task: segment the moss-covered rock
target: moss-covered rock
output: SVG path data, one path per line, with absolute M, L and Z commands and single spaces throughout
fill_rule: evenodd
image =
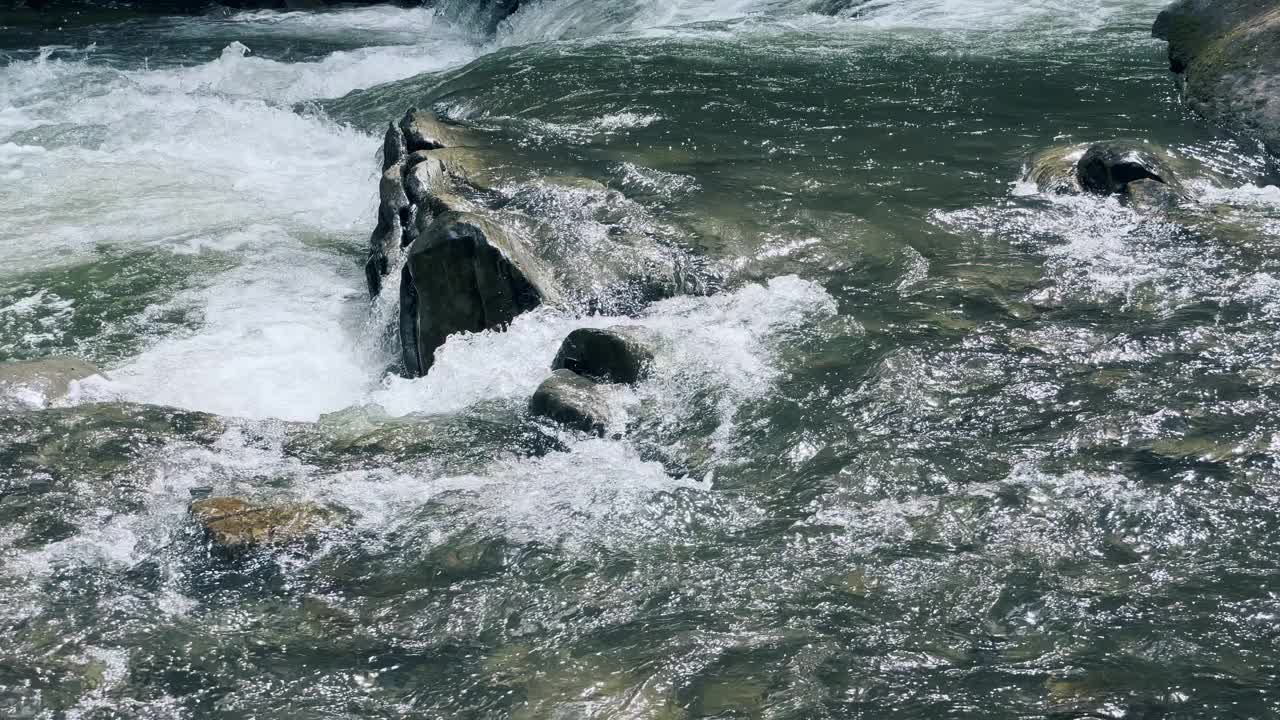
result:
M 1185 102 L 1195 111 L 1208 119 L 1244 131 L 1261 139 L 1273 155 L 1280 155 L 1280 0 L 1179 0 L 1160 14 L 1153 29 L 1154 36 L 1168 41 L 1172 69 L 1182 75 Z

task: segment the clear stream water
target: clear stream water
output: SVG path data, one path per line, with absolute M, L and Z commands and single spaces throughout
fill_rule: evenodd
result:
M 0 34 L 0 361 L 76 353 L 107 370 L 54 408 L 8 406 L 0 415 L 0 716 L 55 718 L 1175 718 L 1280 718 L 1280 189 L 1258 185 L 1261 156 L 1182 111 L 1151 25 L 1161 0 L 876 0 L 831 13 L 806 0 L 552 0 L 530 4 L 492 34 L 477 30 L 463 7 L 133 19 Z M 360 268 L 375 212 L 380 129 L 409 106 L 430 107 L 487 135 L 509 201 L 556 224 L 575 243 L 605 243 L 617 228 L 668 238 L 702 261 L 718 292 L 657 302 L 632 318 L 583 317 L 547 308 L 517 319 L 510 331 L 452 338 L 427 379 L 395 379 L 382 331 L 389 307 L 368 304 Z M 562 338 L 575 326 L 644 324 L 662 338 L 652 379 L 612 397 L 622 419 L 610 439 L 583 439 L 533 423 L 522 411 Z M 1186 160 L 1194 199 L 1167 216 L 1140 215 L 1110 199 L 1041 196 L 1019 179 L 1030 155 L 1052 145 L 1120 137 L 1160 144 Z M 200 488 L 262 500 L 301 499 L 347 507 L 354 521 L 315 546 L 231 560 L 210 555 L 185 512 Z M 550 175 L 585 175 L 609 192 L 541 184 Z

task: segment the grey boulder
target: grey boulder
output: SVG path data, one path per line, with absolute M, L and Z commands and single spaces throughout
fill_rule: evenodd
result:
M 390 269 L 392 259 L 404 244 L 406 223 L 412 219 L 413 209 L 406 193 L 402 176 L 404 166 L 403 161 L 387 167 L 382 173 L 379 184 L 379 197 L 378 220 L 369 242 L 369 255 L 365 268 L 367 285 L 371 297 L 376 297 L 381 291 L 382 279 Z
M 392 166 L 402 163 L 408 155 L 404 135 L 393 122 L 388 128 L 384 137 L 383 154 L 383 163 L 382 168 L 384 172 Z
M 529 411 L 532 416 L 546 418 L 572 429 L 603 436 L 611 420 L 609 406 L 602 386 L 567 369 L 558 369 L 540 385 L 530 400 Z

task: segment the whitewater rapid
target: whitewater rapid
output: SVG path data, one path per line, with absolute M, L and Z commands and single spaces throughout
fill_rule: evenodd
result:
M 564 0 L 529 4 L 490 37 L 431 9 L 370 8 L 324 13 L 254 13 L 163 21 L 165 33 L 227 41 L 215 57 L 152 64 L 149 57 L 99 59 L 99 47 L 53 47 L 0 67 L 0 178 L 0 260 L 10 273 L 33 273 L 91 261 L 104 246 L 175 255 L 175 265 L 209 252 L 231 254 L 233 263 L 189 276 L 131 320 L 112 319 L 142 336 L 136 352 L 114 353 L 81 339 L 110 372 L 87 397 L 155 403 L 234 416 L 307 420 L 361 403 L 376 403 L 396 413 L 451 410 L 489 395 L 528 393 L 556 337 L 576 321 L 542 316 L 518 324 L 509 338 L 460 340 L 447 349 L 439 378 L 405 381 L 385 377 L 388 358 L 369 314 L 353 255 L 362 247 L 375 213 L 377 138 L 306 110 L 307 103 L 417 74 L 456 68 L 501 47 L 609 34 L 705 32 L 706 24 L 742 19 L 766 21 L 779 27 L 834 22 L 800 0 L 740 0 L 610 3 Z M 1028 26 L 1089 30 L 1119 11 L 1143 15 L 1147 5 L 1104 0 L 1070 4 L 984 0 L 857 3 L 837 15 L 852 33 L 866 26 L 1004 30 Z M 53 293 L 28 296 L 0 308 L 0 322 L 31 332 L 4 350 L 26 355 L 91 311 Z M 331 37 L 365 45 L 291 63 L 254 54 L 254 44 Z M 600 128 L 642 127 L 662 120 L 659 114 L 638 118 L 601 117 Z M 455 366 L 450 359 L 485 343 L 503 349 Z M 186 317 L 183 327 L 153 331 L 151 318 Z M 513 352 L 522 343 L 536 343 L 538 353 Z M 787 297 L 779 297 L 777 315 L 786 315 Z M 601 132 L 586 126 L 557 132 Z

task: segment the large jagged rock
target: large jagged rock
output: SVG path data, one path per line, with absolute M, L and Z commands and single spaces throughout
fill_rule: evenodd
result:
M 102 373 L 97 367 L 81 359 L 69 356 L 56 356 L 37 360 L 0 363 L 0 407 L 11 406 L 34 408 L 44 407 L 50 403 L 68 395 L 73 384 Z
M 573 331 L 566 337 L 552 363 L 552 370 L 566 369 L 599 382 L 633 384 L 644 378 L 653 360 L 653 339 L 645 329 L 631 326 L 616 326 L 607 329 L 591 328 L 581 328 Z
M 596 180 L 558 175 L 531 182 L 532 170 L 486 144 L 471 130 L 444 122 L 432 113 L 413 110 L 389 127 L 383 141 L 378 224 L 371 238 L 366 271 L 371 297 L 380 294 L 384 277 L 404 261 L 399 288 L 400 319 L 397 327 L 405 376 L 425 375 L 433 363 L 435 352 L 451 334 L 504 327 L 517 315 L 552 299 L 578 311 L 623 314 L 697 284 L 698 269 L 672 241 L 663 241 L 650 223 L 637 220 L 640 208 Z
M 1178 162 L 1167 153 L 1142 143 L 1126 141 L 1110 141 L 1101 143 L 1051 148 L 1032 160 L 1026 178 L 1042 192 L 1057 194 L 1078 194 L 1119 195 L 1129 200 L 1140 198 L 1144 201 L 1155 196 L 1152 184 L 1162 185 L 1165 197 L 1180 198 L 1183 192 L 1175 166 Z
M 570 428 L 603 436 L 611 420 L 610 410 L 602 386 L 567 369 L 558 369 L 538 387 L 530 401 L 529 412 L 536 417 L 544 417 Z
M 406 222 L 412 218 L 413 210 L 404 188 L 403 175 L 404 162 L 400 161 L 386 168 L 381 176 L 379 186 L 379 203 L 377 224 L 370 237 L 369 254 L 365 269 L 368 288 L 371 297 L 376 297 L 381 291 L 382 279 L 390 270 L 392 260 L 404 244 L 404 229 Z
M 1206 118 L 1252 134 L 1262 140 L 1272 155 L 1280 155 L 1280 0 L 1178 0 L 1160 14 L 1153 28 L 1153 36 L 1168 41 L 1172 70 L 1182 75 L 1184 99 L 1191 108 Z
M 476 151 L 468 147 L 480 144 L 474 134 L 445 122 L 433 113 L 412 109 L 397 123 L 390 123 L 384 135 L 382 150 L 382 173 L 379 183 L 379 202 L 377 223 L 369 241 L 369 253 L 365 268 L 367 286 L 372 299 L 381 293 L 384 277 L 397 265 L 400 249 L 411 245 L 435 216 L 448 211 L 471 211 L 476 209 L 465 197 L 464 184 L 471 190 L 483 189 L 486 164 Z
M 388 128 L 384 136 L 383 155 L 383 164 L 382 169 L 384 173 L 393 166 L 404 162 L 408 154 L 405 138 L 403 133 L 393 122 Z
M 190 513 L 214 546 L 221 551 L 234 552 L 277 546 L 306 541 L 325 529 L 336 527 L 344 520 L 343 514 L 330 508 L 309 503 L 293 503 L 274 505 L 257 505 L 237 497 L 216 497 L 194 501 L 190 507 Z
M 409 249 L 405 279 L 413 285 L 402 303 L 402 331 L 405 371 L 412 376 L 424 375 L 432 364 L 435 352 L 453 333 L 478 332 L 505 326 L 520 314 L 559 297 L 552 275 L 533 254 L 524 241 L 485 216 L 468 213 L 449 212 L 436 217 Z

